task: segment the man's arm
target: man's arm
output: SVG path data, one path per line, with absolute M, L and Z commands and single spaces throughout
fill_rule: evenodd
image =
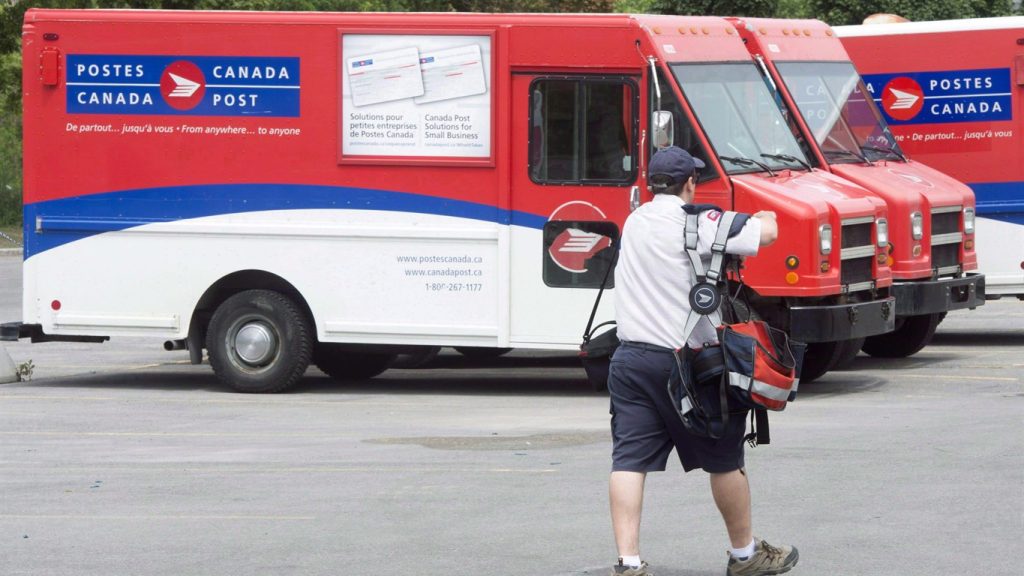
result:
M 760 236 L 760 246 L 768 246 L 775 242 L 778 236 L 778 228 L 776 219 L 776 215 L 774 211 L 759 211 L 751 217 L 760 220 L 761 225 Z

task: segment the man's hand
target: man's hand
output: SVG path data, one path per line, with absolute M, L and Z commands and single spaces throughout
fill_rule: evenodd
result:
M 761 223 L 761 227 L 760 246 L 766 246 L 774 243 L 778 236 L 778 226 L 776 220 L 776 213 L 773 211 L 763 210 L 753 214 L 753 218 L 759 219 Z

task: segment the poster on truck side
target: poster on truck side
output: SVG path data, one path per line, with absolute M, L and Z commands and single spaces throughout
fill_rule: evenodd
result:
M 341 34 L 341 157 L 487 158 L 491 157 L 492 104 L 491 35 L 449 35 L 349 34 Z

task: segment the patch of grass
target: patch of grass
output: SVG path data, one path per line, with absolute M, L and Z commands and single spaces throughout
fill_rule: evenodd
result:
M 19 226 L 7 225 L 9 226 L 0 226 L 0 248 L 10 248 L 19 246 L 23 244 L 23 229 Z M 7 237 L 13 238 L 18 243 L 16 244 L 12 243 Z

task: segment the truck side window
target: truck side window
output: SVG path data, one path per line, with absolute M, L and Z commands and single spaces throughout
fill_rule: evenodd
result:
M 638 97 L 635 85 L 627 79 L 558 77 L 538 79 L 531 85 L 529 171 L 531 179 L 540 184 L 555 184 L 620 185 L 634 181 L 636 174 L 636 134 L 638 123 Z
M 663 73 L 659 69 L 658 79 L 661 90 L 661 110 L 671 112 L 673 116 L 675 145 L 686 150 L 693 156 L 702 160 L 706 166 L 713 166 L 709 159 L 709 155 L 701 144 L 698 134 L 683 111 L 670 84 Z M 718 178 L 717 171 L 709 168 L 701 171 L 699 182 L 707 182 Z M 655 91 L 652 85 L 649 91 L 651 100 L 650 109 L 656 110 Z M 647 153 L 652 156 L 656 150 L 652 143 L 651 148 Z

